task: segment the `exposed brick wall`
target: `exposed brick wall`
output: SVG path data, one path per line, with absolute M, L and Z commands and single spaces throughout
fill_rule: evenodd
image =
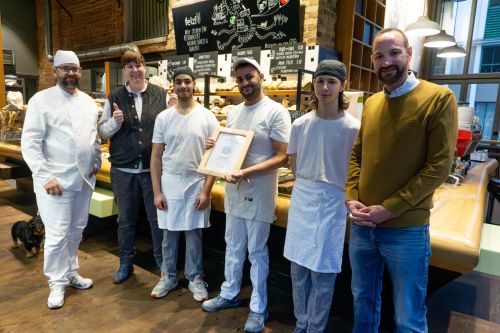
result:
M 76 51 L 82 51 L 124 43 L 124 0 L 88 0 L 84 1 L 61 0 L 61 2 L 73 16 L 73 21 L 56 2 L 52 0 L 52 26 L 53 48 L 51 55 L 58 49 L 68 49 Z M 317 44 L 334 49 L 335 45 L 335 38 L 336 8 L 337 0 L 300 0 L 301 14 L 301 36 L 303 42 L 310 45 Z M 47 60 L 45 46 L 44 17 L 44 0 L 36 0 L 39 64 L 39 89 L 44 89 L 54 84 L 54 79 L 51 70 L 51 63 Z M 171 6 L 188 2 L 185 0 L 169 0 L 169 33 L 166 42 L 138 46 L 143 54 L 170 51 L 175 52 L 175 38 Z
M 67 0 L 61 2 L 72 16 L 72 21 L 68 14 L 54 1 L 51 2 L 52 8 L 52 49 L 49 53 L 53 55 L 58 49 L 64 49 L 76 51 L 82 51 L 114 45 L 122 44 L 124 36 L 123 19 L 124 14 L 123 1 L 120 1 L 120 7 L 116 0 L 103 0 L 71 1 Z M 54 85 L 54 79 L 52 73 L 52 64 L 47 60 L 45 43 L 44 4 L 44 0 L 36 0 L 37 25 L 39 62 L 39 90 L 47 88 Z

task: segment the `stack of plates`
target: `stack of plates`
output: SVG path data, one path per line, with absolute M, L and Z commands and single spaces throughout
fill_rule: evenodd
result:
M 475 112 L 473 107 L 458 107 L 458 129 L 467 130 L 471 130 L 474 124 L 474 116 Z

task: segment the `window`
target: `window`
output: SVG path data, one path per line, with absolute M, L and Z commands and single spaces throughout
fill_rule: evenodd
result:
M 484 140 L 497 139 L 500 128 L 500 83 L 500 28 L 500 0 L 468 0 L 462 1 L 438 0 L 432 17 L 439 22 L 444 30 L 455 37 L 457 44 L 465 49 L 467 56 L 460 58 L 436 58 L 436 50 L 426 49 L 426 58 L 429 62 L 426 79 L 436 83 L 449 86 L 456 94 L 457 100 L 475 108 L 475 114 L 481 126 Z
M 500 72 L 500 45 L 496 45 L 498 46 L 483 47 L 480 71 L 482 73 L 487 73 Z
M 151 39 L 159 37 L 166 37 L 168 33 L 168 0 L 127 0 L 125 3 L 125 20 L 126 38 L 127 42 Z

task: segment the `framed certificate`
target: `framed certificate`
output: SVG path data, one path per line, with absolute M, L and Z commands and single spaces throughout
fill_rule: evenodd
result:
M 215 130 L 214 137 L 216 142 L 212 148 L 206 151 L 200 164 L 197 171 L 204 174 L 221 177 L 228 174 L 234 173 L 239 171 L 242 165 L 252 140 L 254 133 L 250 131 L 231 129 L 223 127 L 219 127 Z

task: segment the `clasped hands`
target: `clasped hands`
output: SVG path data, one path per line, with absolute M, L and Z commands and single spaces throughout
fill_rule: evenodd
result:
M 352 221 L 357 224 L 362 226 L 371 227 L 376 227 L 377 225 L 394 217 L 392 213 L 383 206 L 379 205 L 366 206 L 360 202 L 355 200 L 351 200 L 347 202 L 347 206 L 350 212 L 349 216 Z

